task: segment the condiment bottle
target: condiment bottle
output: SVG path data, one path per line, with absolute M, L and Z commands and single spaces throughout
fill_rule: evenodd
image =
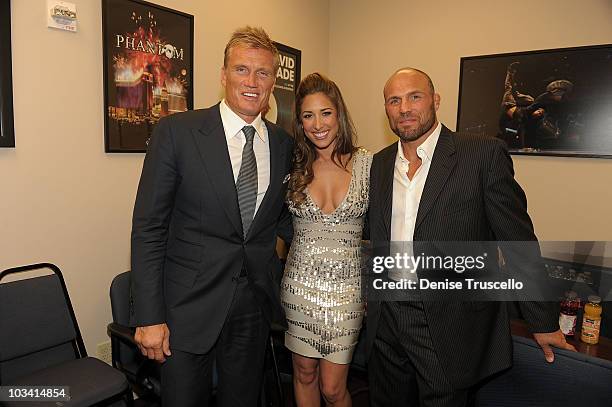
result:
M 598 344 L 601 325 L 601 315 L 602 311 L 601 302 L 601 297 L 592 295 L 588 297 L 588 303 L 585 305 L 582 325 L 581 338 L 582 341 L 588 344 Z
M 575 291 L 568 291 L 565 294 L 565 298 L 561 302 L 561 307 L 560 311 L 559 322 L 560 328 L 564 335 L 569 336 L 573 336 L 575 333 L 578 309 L 580 308 L 580 299 Z

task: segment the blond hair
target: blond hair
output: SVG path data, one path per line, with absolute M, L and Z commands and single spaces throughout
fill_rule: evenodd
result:
M 224 66 L 226 68 L 230 50 L 236 46 L 243 45 L 249 48 L 263 49 L 269 51 L 273 54 L 275 71 L 277 70 L 280 64 L 280 59 L 278 50 L 266 32 L 262 28 L 258 27 L 245 26 L 234 31 L 224 50 Z

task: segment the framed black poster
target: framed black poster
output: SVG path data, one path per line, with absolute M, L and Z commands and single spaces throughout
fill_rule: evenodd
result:
M 301 51 L 297 49 L 275 42 L 280 55 L 280 65 L 277 71 L 275 87 L 270 97 L 269 105 L 270 109 L 266 112 L 265 117 L 272 122 L 277 124 L 285 129 L 289 134 L 293 134 L 292 124 L 293 120 L 293 108 L 295 100 L 295 93 L 300 82 L 301 78 Z
M 457 130 L 484 133 L 504 139 L 513 154 L 612 158 L 612 45 L 602 45 L 467 57 L 461 58 L 461 67 Z
M 102 0 L 104 77 L 105 152 L 145 152 L 148 141 L 157 122 L 164 116 L 193 109 L 193 56 L 194 16 L 140 0 Z
M 13 108 L 12 75 L 11 36 L 11 23 L 10 0 L 0 0 L 0 147 L 15 147 Z

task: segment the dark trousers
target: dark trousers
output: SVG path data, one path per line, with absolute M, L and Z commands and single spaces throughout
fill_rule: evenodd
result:
M 218 378 L 216 401 L 216 405 L 223 407 L 256 407 L 261 389 L 266 345 L 270 326 L 263 316 L 245 277 L 241 276 L 227 318 L 217 341 L 211 350 L 205 354 L 194 354 L 171 349 L 172 354 L 161 367 L 162 407 L 193 407 L 209 406 L 212 389 L 212 381 L 213 361 L 215 361 Z M 172 332 L 169 342 L 172 346 Z
M 434 350 L 422 302 L 386 302 L 381 305 L 381 315 L 368 367 L 371 407 L 407 407 L 411 406 L 434 407 L 462 407 L 470 405 L 471 391 L 460 389 L 453 389 Z

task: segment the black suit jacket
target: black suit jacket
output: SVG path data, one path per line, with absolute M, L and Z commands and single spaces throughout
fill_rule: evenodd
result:
M 512 161 L 503 142 L 495 138 L 454 133 L 443 126 L 433 157 L 420 202 L 415 225 L 414 241 L 532 241 L 537 240 L 527 210 L 525 193 L 514 179 Z M 423 302 L 432 340 L 437 354 L 451 382 L 458 388 L 471 386 L 483 378 L 511 366 L 512 357 L 511 338 L 505 303 L 495 302 L 444 302 L 429 298 Z M 383 247 L 390 239 L 394 165 L 397 152 L 397 142 L 375 154 L 371 168 L 369 220 L 372 247 Z M 521 309 L 533 332 L 551 332 L 558 329 L 558 315 L 550 303 L 520 302 Z M 367 348 L 371 349 L 376 333 L 380 312 L 380 303 L 370 302 L 368 306 L 367 321 Z
M 223 325 L 231 303 L 241 269 L 246 268 L 250 285 L 268 321 L 286 325 L 279 298 L 280 263 L 275 250 L 277 232 L 286 241 L 290 241 L 292 232 L 289 214 L 284 203 L 287 184 L 285 178 L 290 171 L 293 141 L 283 129 L 267 121 L 270 153 L 270 184 L 245 239 L 243 233 L 234 179 L 218 104 L 210 108 L 177 114 L 161 119 L 154 132 L 144 163 L 134 209 L 132 235 L 132 325 L 139 326 L 167 323 L 170 329 L 170 343 L 173 348 L 194 353 L 205 353 L 213 346 Z

